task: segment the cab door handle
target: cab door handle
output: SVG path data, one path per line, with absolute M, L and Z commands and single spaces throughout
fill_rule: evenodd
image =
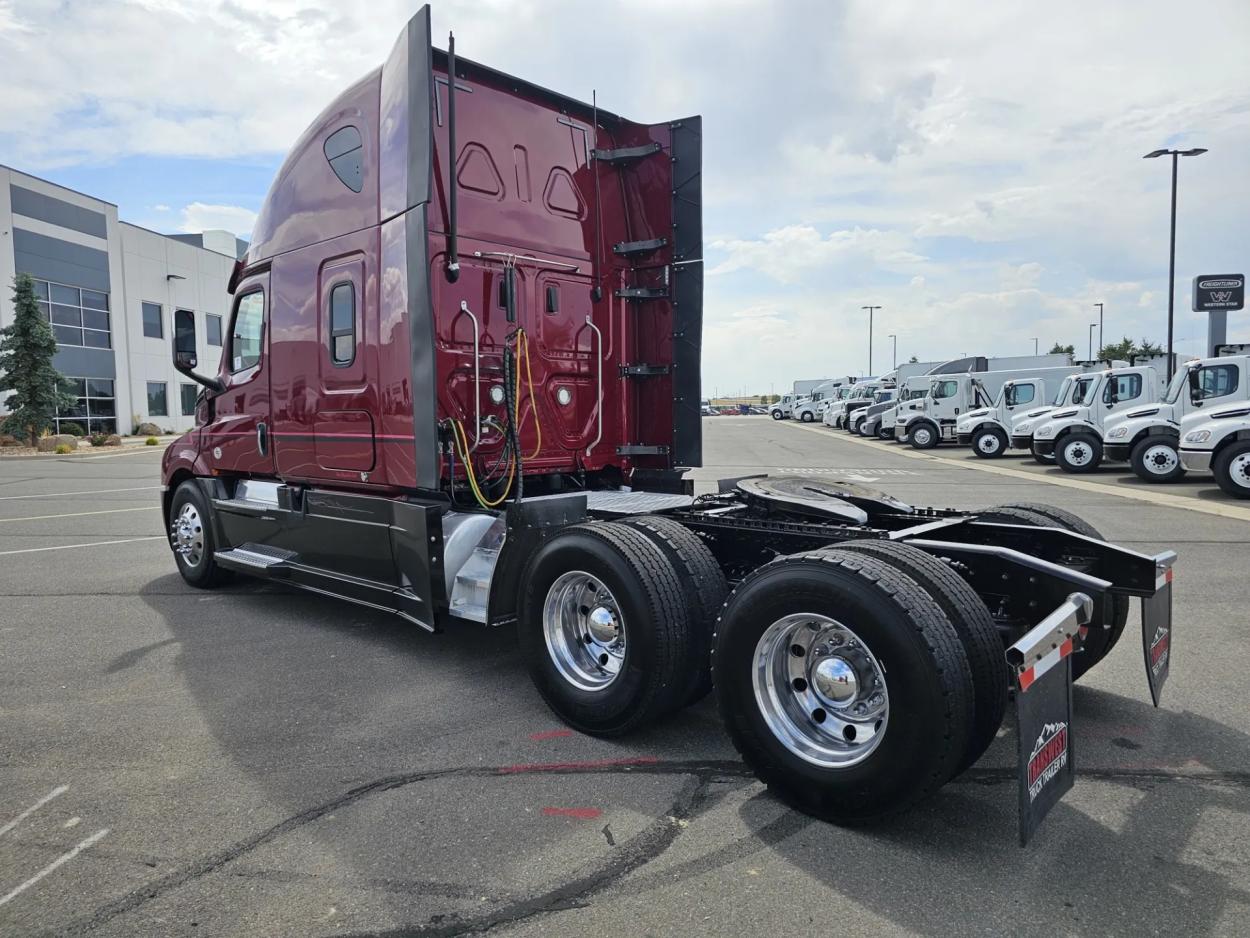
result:
M 266 456 L 268 453 L 268 432 L 266 424 L 262 422 L 257 424 L 257 445 L 258 451 L 261 456 Z

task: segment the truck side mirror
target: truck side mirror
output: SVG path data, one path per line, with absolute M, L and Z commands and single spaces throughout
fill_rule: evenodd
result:
M 197 352 L 196 330 L 193 310 L 177 309 L 175 313 L 174 330 L 174 359 L 176 367 L 180 369 L 193 369 L 198 365 Z
M 200 375 L 194 371 L 198 363 L 195 318 L 194 311 L 177 308 L 175 312 L 173 341 L 174 349 L 174 365 L 176 370 L 210 390 L 219 392 L 225 389 L 220 379 Z
M 1197 403 L 1202 397 L 1200 382 L 1199 370 L 1195 368 L 1189 371 L 1187 377 L 1190 393 L 1191 401 Z

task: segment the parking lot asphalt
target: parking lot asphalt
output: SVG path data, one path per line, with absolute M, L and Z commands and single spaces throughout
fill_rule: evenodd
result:
M 979 764 L 919 807 L 876 828 L 848 830 L 813 821 L 776 803 L 737 760 L 709 700 L 627 740 L 603 741 L 570 733 L 546 710 L 518 662 L 512 635 L 462 623 L 432 637 L 381 613 L 274 585 L 241 580 L 212 593 L 190 590 L 176 574 L 157 511 L 159 453 L 146 451 L 87 458 L 0 460 L 0 935 L 448 935 L 487 931 L 505 935 L 1154 934 L 1243 935 L 1250 907 L 1250 699 L 1245 669 L 1250 520 L 1112 494 L 1122 473 L 1102 473 L 1086 488 L 1056 484 L 1051 471 L 1004 459 L 1001 473 L 972 468 L 962 452 L 917 460 L 894 447 L 764 417 L 704 419 L 706 466 L 693 474 L 702 491 L 718 478 L 760 472 L 841 473 L 917 504 L 970 507 L 1020 501 L 1046 501 L 1080 513 L 1111 539 L 1144 552 L 1177 549 L 1172 675 L 1159 711 L 1150 706 L 1134 616 L 1121 644 L 1074 692 L 1077 783 L 1026 850 L 1016 844 L 1012 721 Z M 1168 488 L 1168 495 L 1219 508 L 1207 482 Z

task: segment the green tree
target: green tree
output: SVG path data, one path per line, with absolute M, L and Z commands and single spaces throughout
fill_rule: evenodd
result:
M 1060 343 L 1056 342 L 1049 351 L 1049 354 L 1066 354 L 1073 357 L 1075 354 L 1074 344 L 1062 345 Z
M 1128 361 L 1134 356 L 1140 357 L 1163 354 L 1165 349 L 1145 338 L 1136 343 L 1126 335 L 1120 341 L 1103 346 L 1099 351 L 1098 356 L 1099 360 L 1121 360 Z
M 53 365 L 52 360 L 56 350 L 56 341 L 51 327 L 41 314 L 34 293 L 32 279 L 26 273 L 15 276 L 13 289 L 14 321 L 0 332 L 0 392 L 13 392 L 0 402 L 10 412 L 3 425 L 6 432 L 26 437 L 32 447 L 42 431 L 52 426 L 58 407 L 70 407 L 74 400 L 69 382 Z

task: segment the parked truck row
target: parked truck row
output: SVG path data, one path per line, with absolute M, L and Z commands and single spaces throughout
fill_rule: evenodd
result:
M 1223 345 L 1216 356 L 1181 363 L 1168 383 L 1166 357 L 1039 366 L 1024 361 L 1012 368 L 955 372 L 966 360 L 931 368 L 926 374 L 900 379 L 897 373 L 835 385 L 820 399 L 804 401 L 794 407 L 795 414 L 818 414 L 825 425 L 923 450 L 952 443 L 971 448 L 976 457 L 992 459 L 1016 453 L 1073 474 L 1090 473 L 1107 463 L 1124 463 L 1144 482 L 1172 482 L 1188 472 L 1211 472 L 1221 489 L 1234 497 L 1250 499 L 1250 345 Z

